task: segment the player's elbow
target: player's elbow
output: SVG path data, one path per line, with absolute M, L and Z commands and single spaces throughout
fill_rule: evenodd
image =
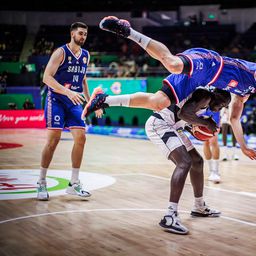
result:
M 161 56 L 161 61 L 165 67 L 166 67 L 169 72 L 176 74 L 180 74 L 182 71 L 182 66 L 183 64 L 177 56 L 169 55 L 164 54 L 164 55 Z

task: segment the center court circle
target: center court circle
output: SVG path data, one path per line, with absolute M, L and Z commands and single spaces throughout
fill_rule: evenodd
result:
M 39 169 L 2 169 L 0 172 L 0 200 L 22 199 L 27 198 L 36 198 L 37 195 L 36 186 L 40 171 Z M 50 196 L 66 195 L 65 191 L 71 176 L 71 171 L 63 170 L 48 170 L 47 175 L 47 185 Z M 79 174 L 79 178 L 81 182 L 84 186 L 86 190 L 90 191 L 98 189 L 109 186 L 115 183 L 116 179 L 112 177 L 103 174 L 83 172 L 81 171 Z

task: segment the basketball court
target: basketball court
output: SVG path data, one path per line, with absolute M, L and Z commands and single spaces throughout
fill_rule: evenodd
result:
M 36 201 L 35 184 L 39 172 L 41 151 L 44 145 L 46 137 L 46 129 L 0 129 L 0 141 L 2 146 L 0 152 L 0 177 L 1 181 L 0 204 L 0 234 L 1 240 L 0 255 L 158 255 L 255 255 L 256 247 L 255 239 L 256 235 L 256 198 L 255 181 L 256 177 L 255 162 L 241 155 L 240 161 L 229 161 L 220 163 L 222 183 L 218 184 L 213 184 L 207 181 L 208 171 L 206 165 L 205 172 L 205 190 L 204 194 L 207 204 L 222 211 L 222 216 L 218 218 L 193 218 L 189 216 L 194 202 L 192 190 L 188 176 L 179 206 L 180 216 L 184 225 L 189 228 L 190 233 L 185 236 L 168 233 L 162 230 L 158 224 L 166 210 L 169 194 L 169 182 L 174 166 L 171 162 L 166 160 L 157 147 L 147 140 L 130 139 L 88 134 L 80 178 L 85 185 L 92 193 L 92 197 L 85 200 L 65 194 L 65 190 L 70 174 L 70 153 L 73 143 L 70 133 L 63 132 L 61 141 L 57 148 L 47 177 L 49 186 L 50 201 Z M 202 146 L 196 145 L 197 149 L 202 153 Z

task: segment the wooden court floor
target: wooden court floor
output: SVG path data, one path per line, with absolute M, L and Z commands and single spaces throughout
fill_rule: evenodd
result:
M 190 233 L 185 236 L 168 233 L 162 230 L 158 223 L 165 213 L 168 201 L 169 191 L 169 179 L 175 166 L 164 158 L 158 148 L 146 140 L 141 140 L 102 136 L 98 135 L 88 135 L 81 171 L 92 174 L 101 174 L 116 180 L 113 184 L 97 189 L 92 190 L 92 197 L 86 201 L 68 195 L 50 196 L 50 201 L 40 202 L 33 197 L 24 199 L 0 200 L 0 251 L 0 255 L 80 255 L 92 256 L 101 255 L 118 255 L 145 256 L 150 255 L 163 256 L 167 255 L 234 256 L 256 256 L 256 162 L 241 156 L 239 161 L 220 162 L 222 184 L 213 184 L 207 181 L 208 171 L 205 165 L 205 189 L 204 194 L 207 204 L 222 211 L 222 216 L 218 218 L 191 218 L 189 214 L 194 200 L 189 178 L 186 183 L 179 206 L 180 216 L 184 225 L 189 228 Z M 23 147 L 0 150 L 0 172 L 20 170 L 39 170 L 40 154 L 45 142 L 46 130 L 36 129 L 0 129 L 0 143 L 22 143 Z M 72 146 L 71 134 L 64 132 L 60 143 L 55 153 L 50 169 L 55 171 L 62 170 L 70 170 L 70 154 Z M 198 151 L 202 153 L 202 148 L 197 146 Z M 3 199 L 3 194 L 0 194 L 0 199 Z

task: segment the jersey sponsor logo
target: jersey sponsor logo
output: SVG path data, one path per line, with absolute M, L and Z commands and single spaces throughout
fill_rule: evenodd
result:
M 87 62 L 87 58 L 85 57 L 83 57 L 83 63 L 86 64 Z
M 68 56 L 68 63 L 71 64 L 72 62 L 72 57 L 70 56 Z
M 231 80 L 228 85 L 228 86 L 233 88 L 237 87 L 238 83 L 239 82 L 235 80 Z
M 71 85 L 70 89 L 74 90 L 79 89 L 79 86 Z
M 0 200 L 6 200 L 28 198 L 35 198 L 37 195 L 36 187 L 37 181 L 39 177 L 40 170 L 28 169 L 2 169 L 0 172 Z M 46 179 L 47 181 L 47 185 L 50 196 L 55 196 L 64 195 L 70 179 L 71 174 L 70 171 L 62 170 L 48 170 Z M 105 175 L 101 174 L 84 172 L 80 172 L 79 175 L 80 180 L 87 190 L 90 191 L 98 189 L 109 186 L 115 183 L 115 178 Z
M 54 121 L 59 122 L 60 120 L 60 116 L 59 115 L 55 115 L 54 117 Z

